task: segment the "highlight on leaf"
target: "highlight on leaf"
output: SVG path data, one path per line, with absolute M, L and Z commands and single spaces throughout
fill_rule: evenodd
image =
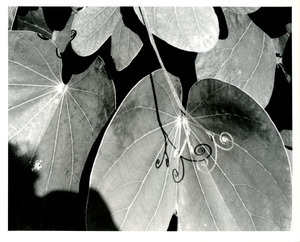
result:
M 56 55 L 56 45 L 50 40 L 46 41 L 39 38 L 36 33 L 23 31 L 9 32 L 9 96 L 8 105 L 9 128 L 8 141 L 18 147 L 20 153 L 32 157 L 31 162 L 39 176 L 35 184 L 36 196 L 43 196 L 54 190 L 61 190 L 78 192 L 80 177 L 89 151 L 98 134 L 114 109 L 115 101 L 113 84 L 100 67 L 102 61 L 99 57 L 84 73 L 73 76 L 67 85 L 61 81 L 61 60 Z M 33 157 L 41 161 L 38 170 Z
M 167 84 L 162 70 L 157 70 L 140 81 L 127 96 L 110 122 L 99 148 L 90 177 L 90 189 L 97 192 L 106 202 L 110 213 L 102 214 L 93 196 L 89 197 L 87 207 L 87 229 L 96 230 L 100 229 L 110 216 L 119 230 L 165 230 L 170 219 L 175 212 L 178 217 L 178 226 L 184 230 L 240 230 L 244 231 L 275 230 L 289 230 L 291 222 L 291 168 L 279 134 L 270 118 L 257 102 L 237 87 L 215 79 L 199 80 L 190 90 L 186 113 L 182 112 L 176 102 L 170 88 Z M 175 89 L 180 94 L 180 83 L 171 76 Z

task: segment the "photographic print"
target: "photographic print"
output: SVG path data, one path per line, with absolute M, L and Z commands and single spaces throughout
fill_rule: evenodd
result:
M 292 179 L 293 167 L 292 150 L 292 7 L 255 7 L 139 6 L 34 7 L 8 7 L 8 182 L 8 230 L 121 231 L 290 231 L 292 227 Z

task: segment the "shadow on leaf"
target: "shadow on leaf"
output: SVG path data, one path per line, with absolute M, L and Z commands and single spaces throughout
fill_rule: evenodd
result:
M 8 169 L 9 174 L 8 177 L 8 230 L 52 230 L 81 231 L 86 230 L 85 223 L 85 200 L 84 194 L 65 191 L 55 191 L 50 193 L 43 197 L 39 197 L 35 195 L 34 184 L 38 178 L 38 174 L 32 170 L 33 167 L 30 161 L 39 157 L 32 157 L 29 153 L 25 154 L 20 154 L 20 147 L 10 143 L 8 145 L 9 152 L 8 161 L 9 162 Z M 102 209 L 108 210 L 102 199 L 98 196 L 97 202 Z M 110 230 L 116 230 L 112 222 L 108 223 Z

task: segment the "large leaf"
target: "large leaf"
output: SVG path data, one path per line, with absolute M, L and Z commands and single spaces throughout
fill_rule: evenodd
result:
M 33 172 L 37 172 L 38 178 L 35 184 L 36 195 L 42 196 L 54 190 L 60 190 L 78 192 L 79 182 L 86 158 L 93 143 L 99 132 L 113 111 L 115 102 L 114 97 L 114 88 L 111 80 L 106 77 L 104 70 L 100 68 L 102 59 L 98 58 L 84 73 L 73 76 L 67 85 L 63 84 L 61 77 L 61 60 L 56 55 L 56 47 L 51 40 L 45 41 L 37 37 L 36 33 L 23 31 L 14 31 L 9 33 L 9 137 L 9 142 L 18 148 L 20 155 L 32 156 L 31 164 Z
M 268 104 L 271 96 L 274 84 L 274 79 L 276 63 L 276 58 L 273 47 L 272 40 L 261 30 L 253 23 L 247 15 L 241 15 L 235 14 L 229 11 L 225 10 L 224 13 L 228 27 L 229 35 L 227 39 L 223 40 L 218 40 L 218 42 L 214 48 L 208 52 L 204 53 L 199 53 L 196 60 L 196 70 L 198 79 L 211 78 L 216 78 L 235 85 L 242 89 L 251 96 L 264 107 Z
M 138 35 L 125 26 L 125 25 L 122 19 L 120 18 L 112 34 L 112 39 L 111 54 L 114 60 L 116 67 L 117 70 L 120 71 L 128 66 L 131 62 L 134 59 L 141 49 L 143 44 L 141 40 Z
M 212 7 L 145 7 L 143 14 L 145 14 L 149 22 L 150 31 L 157 36 L 174 46 L 183 50 L 197 52 L 204 52 L 209 50 L 217 43 L 219 32 L 218 19 Z M 142 23 L 144 18 L 141 14 L 139 8 L 135 8 L 135 11 Z
M 104 43 L 112 34 L 121 16 L 119 7 L 86 7 L 75 15 L 72 27 L 72 29 L 76 31 L 76 37 L 72 42 L 72 46 L 74 50 L 78 55 L 83 56 L 87 56 L 92 54 L 101 47 Z
M 189 92 L 188 107 L 186 113 L 177 106 L 160 69 L 138 83 L 120 106 L 108 127 L 98 151 L 90 179 L 90 194 L 87 207 L 87 221 L 88 229 L 101 229 L 111 218 L 119 230 L 166 230 L 172 214 L 177 213 L 180 229 L 185 230 L 289 230 L 291 219 L 291 184 L 290 165 L 279 134 L 266 112 L 250 97 L 235 86 L 213 79 L 198 81 Z M 100 195 L 108 206 L 109 212 L 101 212 L 95 193 Z M 179 84 L 173 77 L 173 82 L 178 93 L 182 92 Z

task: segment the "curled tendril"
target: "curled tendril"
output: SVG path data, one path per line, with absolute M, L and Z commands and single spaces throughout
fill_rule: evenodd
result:
M 40 33 L 37 33 L 38 37 L 42 39 L 43 40 L 49 40 L 49 38 Z
M 77 33 L 77 31 L 75 30 L 71 30 L 71 32 L 70 41 L 71 41 L 76 37 Z
M 202 161 L 206 159 L 211 156 L 212 152 L 212 148 L 207 144 L 200 144 L 198 145 L 194 148 L 194 153 L 198 156 L 202 156 L 206 154 L 206 157 L 203 158 L 198 161 Z
M 180 162 L 182 169 L 181 175 L 180 177 L 179 169 L 173 169 L 172 172 L 172 176 L 175 183 L 178 183 L 182 181 L 184 177 L 185 173 L 184 166 L 183 158 L 184 159 L 181 155 L 180 157 Z
M 157 159 L 155 163 L 155 166 L 157 169 L 160 168 L 164 160 L 166 161 L 166 167 L 169 167 L 169 156 L 167 152 L 168 141 L 170 143 L 172 147 L 176 149 L 176 148 L 170 140 L 167 133 L 166 133 L 164 129 L 162 129 L 162 132 L 164 136 L 165 142 L 164 147 L 164 151 L 162 159 Z
M 209 163 L 209 159 L 212 155 L 212 149 L 210 145 L 206 144 L 200 144 L 195 147 L 194 152 L 196 155 L 201 157 L 201 158 L 196 160 L 197 164 L 196 163 L 197 168 L 200 172 L 204 172 L 206 173 L 211 172 L 214 168 L 216 164 L 216 161 L 214 160 L 211 161 L 214 162 L 214 163 L 211 168 L 210 168 L 207 170 L 203 170 L 203 167 L 208 167 Z
M 216 145 L 219 147 L 224 150 L 228 150 L 227 151 L 232 149 L 234 145 L 234 141 L 232 135 L 230 133 L 226 132 L 222 132 L 219 137 L 219 140 L 221 145 Z

